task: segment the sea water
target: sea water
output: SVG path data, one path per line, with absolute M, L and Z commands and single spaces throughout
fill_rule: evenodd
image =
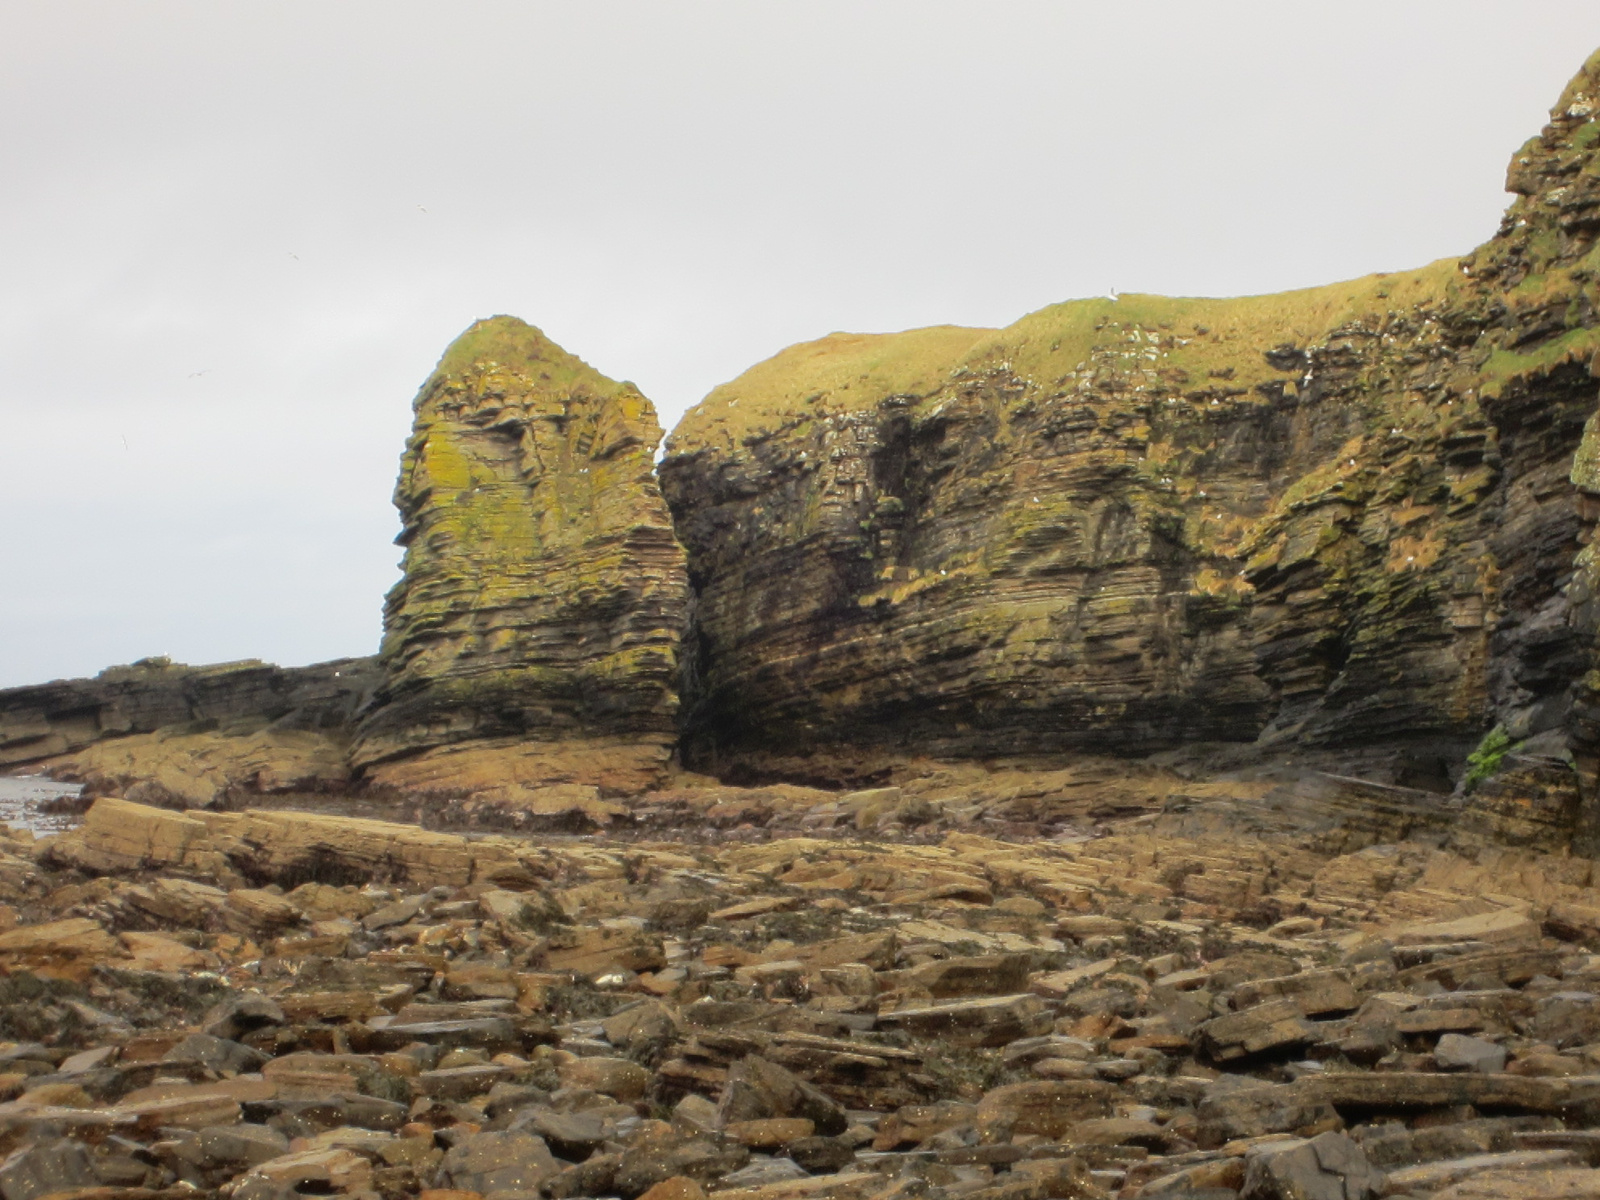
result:
M 81 818 L 74 813 L 49 813 L 40 811 L 40 806 L 51 800 L 78 796 L 82 785 L 57 782 L 41 775 L 28 776 L 0 776 L 0 820 L 11 827 L 28 829 L 38 834 L 59 832 L 78 824 Z

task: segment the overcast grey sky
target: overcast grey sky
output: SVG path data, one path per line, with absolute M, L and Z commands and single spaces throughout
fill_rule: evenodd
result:
M 1491 234 L 1504 204 L 1504 166 L 1600 38 L 1595 0 L 1277 0 L 1271 3 L 884 0 L 301 2 L 3 0 L 0 35 L 0 686 L 74 675 L 157 653 L 196 663 L 250 656 L 296 664 L 376 649 L 382 594 L 397 575 L 391 488 L 414 393 L 447 343 L 477 316 L 520 315 L 611 376 L 636 380 L 670 424 L 711 387 L 788 344 L 836 330 L 890 330 L 942 322 L 1002 325 L 1043 304 L 1108 290 L 1227 295 L 1308 286 L 1464 252 Z

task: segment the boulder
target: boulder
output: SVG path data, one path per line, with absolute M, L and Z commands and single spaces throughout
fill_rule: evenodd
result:
M 810 1121 L 818 1134 L 831 1135 L 843 1132 L 849 1123 L 844 1109 L 821 1091 L 782 1067 L 758 1056 L 750 1055 L 735 1063 L 728 1071 L 726 1086 L 718 1106 L 717 1119 L 719 1127 L 777 1118 L 796 1118 Z
M 1247 1155 L 1241 1200 L 1375 1200 L 1383 1181 L 1383 1175 L 1370 1165 L 1360 1147 L 1343 1132 L 1328 1131 L 1308 1140 L 1271 1143 L 1253 1149 Z
M 904 1008 L 880 1014 L 877 1024 L 888 1029 L 904 1029 L 924 1037 L 938 1037 L 959 1045 L 976 1046 L 1000 1046 L 1020 1038 L 1037 1036 L 1049 1030 L 1052 1022 L 1049 1012 L 1039 998 L 1029 993 Z
M 559 1165 L 542 1139 L 530 1133 L 506 1131 L 471 1134 L 459 1140 L 444 1156 L 439 1170 L 451 1187 L 481 1194 L 502 1191 L 537 1193 L 541 1182 L 557 1173 Z
M 1196 1031 L 1201 1043 L 1213 1061 L 1227 1062 L 1262 1054 L 1285 1051 L 1316 1042 L 1320 1036 L 1318 1029 L 1303 1017 L 1300 1004 L 1291 998 L 1266 1001 L 1245 1011 L 1216 1018 L 1200 1025 Z
M 87 1147 L 83 1142 L 69 1139 L 56 1139 L 22 1147 L 12 1152 L 0 1165 L 0 1194 L 7 1200 L 34 1200 L 42 1196 L 96 1186 L 99 1182 Z
M 993 1131 L 994 1135 L 1033 1134 L 1052 1140 L 1062 1140 L 1079 1122 L 1110 1116 L 1114 1087 L 1100 1081 L 1039 1081 L 1002 1086 L 985 1093 L 972 1116 L 979 1131 Z
M 1468 1070 L 1493 1073 L 1504 1069 L 1507 1059 L 1506 1048 L 1483 1039 L 1448 1032 L 1441 1037 L 1433 1052 L 1435 1060 L 1441 1070 Z
M 120 942 L 94 921 L 86 918 L 71 918 L 35 925 L 23 926 L 0 934 L 0 970 L 13 971 L 24 970 L 36 975 L 59 979 L 84 980 L 97 965 L 127 959 L 128 954 Z
M 572 1057 L 559 1065 L 558 1074 L 563 1086 L 586 1089 L 624 1101 L 638 1100 L 643 1096 L 651 1080 L 651 1073 L 639 1065 L 626 1059 L 604 1056 Z

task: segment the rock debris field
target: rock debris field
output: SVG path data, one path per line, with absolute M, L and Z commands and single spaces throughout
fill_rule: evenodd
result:
M 0 1194 L 4 1199 L 375 1196 L 777 1200 L 1087 1200 L 1100 1197 L 1322 1198 L 1600 1195 L 1600 899 L 1588 860 L 1486 849 L 1473 860 L 1418 842 L 1326 854 L 1272 838 L 1168 836 L 1147 818 L 1102 825 L 1077 836 L 1016 842 L 898 822 L 892 788 L 771 815 L 760 839 L 667 840 L 450 834 L 410 825 L 294 811 L 177 812 L 106 798 L 63 835 L 3 834 L 0 915 Z

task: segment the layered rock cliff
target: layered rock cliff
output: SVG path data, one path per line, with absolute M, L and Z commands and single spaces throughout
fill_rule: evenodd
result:
M 652 472 L 660 431 L 651 403 L 631 384 L 609 380 L 518 319 L 498 317 L 476 323 L 449 348 L 415 400 L 415 428 L 402 460 L 395 500 L 403 520 L 404 577 L 386 599 L 381 685 L 361 721 L 352 761 L 373 782 L 402 787 L 533 786 L 576 781 L 620 792 L 640 791 L 660 775 L 675 741 L 677 653 L 687 595 L 683 559 Z
M 1600 55 L 1567 87 L 1546 128 L 1514 156 L 1507 183 L 1515 198 L 1495 237 L 1461 260 L 1280 295 L 1226 299 L 1125 296 L 1055 304 L 1000 330 L 940 327 L 886 335 L 838 334 L 786 350 L 714 391 L 674 431 L 658 476 L 650 461 L 660 433 L 650 404 L 511 317 L 478 322 L 451 346 L 419 395 L 397 490 L 405 577 L 389 596 L 376 685 L 343 690 L 304 758 L 312 779 L 391 791 L 455 794 L 535 812 L 553 785 L 581 784 L 623 796 L 660 786 L 675 748 L 687 766 L 729 777 L 837 784 L 880 778 L 910 758 L 983 761 L 1161 754 L 1189 775 L 1227 767 L 1315 766 L 1402 788 L 1407 806 L 1470 781 L 1476 798 L 1450 821 L 1461 839 L 1600 849 L 1600 562 L 1591 537 L 1600 509 L 1600 283 Z M 207 713 L 154 676 L 111 706 L 80 703 L 66 684 L 0 696 L 0 749 L 13 764 L 78 750 L 96 761 L 47 760 L 130 786 L 180 754 L 199 791 L 238 777 L 265 791 L 279 777 L 237 736 L 218 767 L 206 732 L 182 725 Z M 257 724 L 282 724 L 282 700 L 264 683 Z M 161 746 L 96 740 L 140 731 Z
M 1561 517 L 1536 531 L 1514 521 L 1504 524 L 1499 545 L 1501 557 L 1519 566 L 1525 620 L 1506 629 L 1509 666 L 1496 682 L 1513 694 L 1542 685 L 1564 710 L 1570 694 L 1562 684 L 1577 679 L 1560 724 L 1591 802 L 1600 754 L 1600 675 L 1594 671 L 1600 623 L 1600 571 L 1591 534 L 1600 509 L 1600 432 L 1596 429 L 1595 380 L 1600 370 L 1600 70 L 1598 53 L 1564 90 L 1545 129 L 1516 152 L 1508 172 L 1507 188 L 1516 195 L 1495 238 L 1466 261 L 1474 277 L 1491 295 L 1478 348 L 1487 408 L 1513 450 L 1533 448 L 1544 464 L 1524 490 Z M 1587 804 L 1579 828 L 1579 847 L 1591 855 L 1600 849 L 1595 805 Z
M 350 782 L 346 758 L 354 715 L 379 680 L 373 658 L 347 659 L 297 668 L 283 668 L 255 660 L 193 667 L 158 658 L 107 669 L 93 679 L 74 679 L 0 691 L 0 769 L 45 770 L 57 778 L 86 784 L 91 792 L 123 794 L 158 803 L 201 807 L 235 795 L 340 790 Z
M 1595 409 L 1587 266 L 1594 233 L 1594 59 L 1564 95 L 1546 132 L 1517 155 L 1508 184 L 1519 196 L 1496 237 L 1465 260 L 1296 293 L 1225 301 L 1129 296 L 1051 306 L 1001 331 L 934 329 L 884 336 L 837 335 L 786 351 L 715 391 L 674 430 L 660 473 L 695 584 L 693 637 L 686 666 L 686 755 L 718 771 L 848 778 L 899 752 L 989 757 L 1089 750 L 1142 753 L 1208 740 L 1386 753 L 1388 775 L 1445 788 L 1467 750 L 1497 721 L 1516 738 L 1566 728 L 1572 685 L 1587 666 L 1587 618 L 1569 619 L 1594 593 L 1568 588 L 1584 525 L 1569 474 L 1584 422 Z

